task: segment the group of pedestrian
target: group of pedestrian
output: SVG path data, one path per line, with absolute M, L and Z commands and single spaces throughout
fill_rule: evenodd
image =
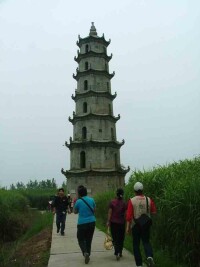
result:
M 151 219 L 151 215 L 156 213 L 156 208 L 153 200 L 143 194 L 143 183 L 137 182 L 134 187 L 135 196 L 130 199 L 127 204 L 123 199 L 124 192 L 121 188 L 117 189 L 116 194 L 116 198 L 111 201 L 109 205 L 107 226 L 111 233 L 113 241 L 114 249 L 114 254 L 119 261 L 122 256 L 122 253 L 125 236 L 125 231 L 127 235 L 128 234 L 132 234 L 133 246 L 133 251 L 137 267 L 142 267 L 142 258 L 140 250 L 140 241 L 142 241 L 147 261 L 148 266 L 151 267 L 155 266 L 153 258 L 153 254 L 152 247 L 150 241 L 150 228 L 152 220 Z
M 60 188 L 57 195 L 52 203 L 53 207 L 53 213 L 56 214 L 56 219 L 57 233 L 61 233 L 62 236 L 64 236 L 66 217 L 67 213 L 71 213 L 72 211 L 71 207 L 73 202 L 73 211 L 75 214 L 79 214 L 78 218 L 77 229 L 77 236 L 78 242 L 85 260 L 86 265 L 90 261 L 91 247 L 92 240 L 95 228 L 95 223 L 96 219 L 94 213 L 95 215 L 95 203 L 93 198 L 87 196 L 87 188 L 81 185 L 77 190 L 78 199 L 75 198 L 74 201 L 70 198 L 70 193 L 66 196 L 63 188 Z
M 147 262 L 149 267 L 154 267 L 153 253 L 150 241 L 151 215 L 156 214 L 156 208 L 153 200 L 143 194 L 143 184 L 139 182 L 135 182 L 134 189 L 135 195 L 126 203 L 124 199 L 124 192 L 122 188 L 117 189 L 115 199 L 111 200 L 108 207 L 108 215 L 107 222 L 108 232 L 110 232 L 112 237 L 114 249 L 114 254 L 118 262 L 122 256 L 125 234 L 132 234 L 133 248 L 133 252 L 136 264 L 137 267 L 142 267 L 142 258 L 140 250 L 140 241 L 142 241 Z M 90 260 L 92 240 L 95 228 L 95 207 L 96 207 L 94 199 L 88 196 L 87 195 L 87 188 L 81 185 L 77 189 L 77 199 L 74 204 L 73 210 L 75 214 L 78 214 L 77 231 L 77 237 L 80 248 L 84 257 L 85 264 L 88 264 Z M 65 196 L 63 188 L 58 190 L 59 194 L 54 203 L 54 212 L 56 212 L 56 216 L 57 234 L 61 229 L 61 235 L 64 235 L 65 223 L 67 212 L 71 212 L 69 199 Z

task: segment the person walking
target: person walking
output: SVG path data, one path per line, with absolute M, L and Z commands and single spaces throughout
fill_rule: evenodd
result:
M 123 198 L 124 193 L 123 189 L 119 188 L 116 192 L 116 198 L 111 201 L 109 205 L 108 216 L 107 225 L 108 229 L 110 229 L 113 241 L 114 249 L 114 256 L 115 254 L 117 260 L 120 260 L 120 257 L 122 257 L 122 253 L 125 235 L 125 215 L 127 206 Z
M 69 213 L 72 213 L 72 209 L 73 211 L 72 206 L 72 198 L 70 194 L 68 193 L 67 197 L 68 199 L 69 207 L 68 211 L 69 209 Z
M 95 223 L 96 219 L 94 214 L 95 212 L 95 202 L 93 198 L 87 196 L 87 188 L 81 185 L 77 188 L 78 198 L 75 203 L 74 208 L 74 213 L 80 215 L 78 216 L 77 229 L 77 237 L 79 245 L 85 260 L 85 264 L 88 264 L 90 260 L 91 250 L 91 246 L 94 232 L 95 228 Z
M 58 189 L 58 194 L 53 202 L 53 211 L 54 215 L 56 212 L 56 219 L 57 233 L 59 233 L 61 229 L 61 235 L 63 236 L 65 235 L 64 231 L 65 229 L 65 225 L 67 212 L 69 208 L 69 204 L 68 199 L 64 192 L 64 190 L 65 189 L 62 188 Z
M 153 258 L 153 252 L 152 247 L 150 243 L 150 234 L 151 220 L 150 218 L 151 214 L 156 214 L 156 207 L 153 201 L 153 200 L 148 197 L 144 196 L 143 191 L 143 184 L 139 182 L 134 183 L 134 188 L 135 196 L 129 200 L 128 205 L 126 217 L 127 224 L 126 228 L 126 232 L 130 234 L 131 227 L 131 223 L 132 225 L 133 251 L 136 264 L 137 267 L 142 267 L 142 258 L 140 250 L 140 240 L 142 240 L 143 245 L 147 261 L 149 267 L 153 267 L 155 266 Z M 146 224 L 142 226 L 139 222 L 140 219 L 142 214 L 145 214 L 149 216 L 147 217 L 143 215 L 150 223 L 146 223 Z

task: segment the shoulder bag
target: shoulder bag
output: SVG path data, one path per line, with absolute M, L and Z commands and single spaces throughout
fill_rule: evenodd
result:
M 89 208 L 92 212 L 94 215 L 94 211 L 88 203 L 82 198 L 80 198 Z

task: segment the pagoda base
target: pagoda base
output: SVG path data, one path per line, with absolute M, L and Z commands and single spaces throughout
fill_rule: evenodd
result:
M 93 196 L 97 194 L 97 193 L 101 193 L 106 191 L 115 190 L 118 188 L 123 188 L 125 184 L 125 174 L 119 173 L 118 175 L 115 171 L 115 175 L 114 173 L 112 174 L 108 173 L 106 176 L 105 172 L 103 175 L 83 175 L 73 176 L 67 177 L 67 188 L 69 193 L 71 194 L 72 198 L 76 197 L 76 194 L 77 188 L 80 185 L 86 186 L 88 193 L 89 196 Z

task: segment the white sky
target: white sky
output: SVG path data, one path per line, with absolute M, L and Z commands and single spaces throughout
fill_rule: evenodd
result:
M 69 169 L 70 152 L 63 144 L 72 134 L 73 126 L 68 120 L 75 108 L 75 104 L 71 97 L 76 87 L 76 81 L 71 77 L 78 65 L 73 59 L 77 52 L 76 42 L 79 34 L 83 37 L 87 37 L 91 24 L 94 20 L 99 37 L 104 33 L 107 40 L 111 38 L 111 43 L 108 49 L 108 54 L 113 53 L 113 58 L 110 62 L 110 72 L 115 71 L 115 76 L 112 80 L 112 92 L 117 91 L 117 97 L 113 103 L 115 115 L 121 113 L 121 119 L 116 123 L 118 141 L 125 139 L 125 144 L 121 149 L 121 163 L 126 166 L 130 165 L 130 170 L 148 168 L 199 155 L 200 147 L 200 13 L 200 0 L 170 0 L 166 1 L 154 0 L 118 0 L 102 1 L 80 0 L 75 1 L 57 0 L 0 0 L 0 182 L 0 186 L 7 186 L 18 181 L 26 183 L 31 179 L 41 180 L 55 178 L 59 185 L 66 179 L 60 172 L 61 168 Z M 127 180 L 131 172 L 126 176 Z

